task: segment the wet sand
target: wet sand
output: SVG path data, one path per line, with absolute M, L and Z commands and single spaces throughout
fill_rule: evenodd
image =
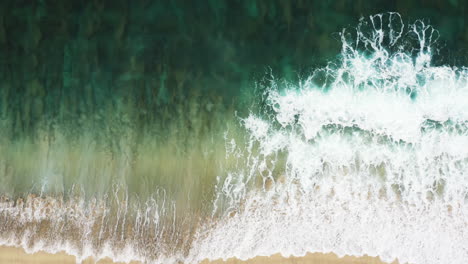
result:
M 76 257 L 63 253 L 52 254 L 43 252 L 39 252 L 32 254 L 27 254 L 22 248 L 0 246 L 0 264 L 76 264 Z M 99 264 L 118 264 L 110 259 L 103 259 L 96 262 Z M 80 264 L 91 264 L 96 263 L 93 259 L 87 259 Z M 137 262 L 133 262 L 130 264 L 140 264 Z
M 384 264 L 379 258 L 365 256 L 363 257 L 352 257 L 346 256 L 342 258 L 338 258 L 335 254 L 330 253 L 326 254 L 318 253 L 309 253 L 303 257 L 293 257 L 285 258 L 278 254 L 268 257 L 256 257 L 247 261 L 243 261 L 233 258 L 226 261 L 219 260 L 213 261 L 204 260 L 201 264 L 281 264 L 359 264 Z M 41 252 L 31 254 L 27 254 L 22 248 L 8 247 L 0 246 L 0 264 L 76 264 L 76 260 L 73 256 L 62 253 L 52 254 Z M 108 259 L 104 259 L 97 262 L 99 264 L 118 264 Z M 94 259 L 87 259 L 80 264 L 90 264 L 95 263 Z M 139 262 L 131 262 L 131 264 L 139 264 Z M 396 260 L 393 264 L 397 264 Z

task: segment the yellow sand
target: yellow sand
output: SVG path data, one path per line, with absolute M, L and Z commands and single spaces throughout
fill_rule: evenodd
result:
M 286 258 L 282 257 L 278 254 L 268 257 L 256 257 L 246 261 L 242 261 L 233 258 L 226 261 L 219 260 L 215 261 L 203 261 L 202 264 L 242 264 L 246 263 L 251 264 L 308 264 L 310 263 L 317 264 L 381 264 L 385 263 L 378 258 L 364 256 L 366 257 L 352 257 L 346 256 L 343 258 L 338 258 L 335 254 L 309 253 L 303 257 L 294 257 Z M 0 247 L 0 264 L 63 264 L 75 264 L 76 260 L 75 257 L 63 253 L 51 254 L 40 252 L 32 254 L 27 254 L 22 248 L 8 247 Z M 115 264 L 109 259 L 105 259 L 97 262 L 99 264 Z M 89 264 L 96 263 L 91 259 L 87 259 L 81 263 L 84 264 Z M 139 262 L 133 262 L 130 264 L 139 264 Z M 393 264 L 399 263 L 395 261 Z

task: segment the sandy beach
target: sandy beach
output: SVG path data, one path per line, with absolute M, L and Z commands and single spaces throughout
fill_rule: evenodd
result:
M 321 264 L 375 264 L 385 263 L 378 258 L 365 256 L 363 257 L 354 257 L 346 256 L 342 258 L 338 258 L 335 254 L 330 253 L 326 254 L 318 253 L 309 253 L 303 257 L 293 257 L 285 258 L 278 254 L 268 257 L 256 257 L 247 261 L 243 261 L 233 258 L 226 261 L 221 260 L 211 261 L 206 260 L 201 263 L 204 264 L 270 264 L 304 264 L 308 263 Z M 0 264 L 72 264 L 76 264 L 76 257 L 63 253 L 51 254 L 43 252 L 39 252 L 32 254 L 27 254 L 23 249 L 14 247 L 6 247 L 2 246 L 0 249 Z M 94 263 L 103 264 L 118 264 L 108 259 L 102 259 L 96 262 L 92 259 L 87 259 L 80 264 L 90 264 Z M 129 264 L 139 264 L 139 262 L 132 262 Z M 396 260 L 393 264 L 397 264 Z

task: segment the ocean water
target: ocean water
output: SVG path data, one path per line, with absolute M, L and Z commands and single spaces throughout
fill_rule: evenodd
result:
M 181 110 L 188 118 L 175 120 L 166 131 L 158 127 L 141 129 L 134 122 L 133 108 L 138 107 L 131 102 L 122 102 L 117 113 L 113 110 L 84 120 L 78 130 L 59 124 L 45 124 L 36 137 L 16 139 L 6 136 L 1 139 L 0 172 L 2 199 L 0 205 L 0 245 L 19 245 L 30 251 L 45 250 L 50 252 L 65 251 L 78 257 L 78 261 L 89 256 L 102 257 L 108 256 L 119 261 L 138 260 L 149 263 L 196 263 L 204 259 L 248 258 L 276 254 L 301 256 L 308 252 L 333 252 L 339 255 L 375 255 L 388 262 L 398 259 L 402 263 L 465 263 L 468 255 L 468 68 L 434 64 L 433 57 L 437 52 L 438 31 L 421 20 L 406 25 L 398 13 L 384 13 L 360 19 L 357 27 L 344 29 L 339 34 L 343 46 L 339 56 L 297 83 L 286 82 L 271 76 L 266 79 L 266 88 L 253 100 L 258 102 L 246 115 L 231 109 L 204 109 L 198 97 Z M 2 120 L 3 129 L 13 125 L 9 118 Z M 220 121 L 207 123 L 208 119 Z

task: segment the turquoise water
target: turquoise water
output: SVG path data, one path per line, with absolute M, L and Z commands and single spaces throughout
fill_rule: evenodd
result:
M 150 65 L 139 57 L 152 50 L 141 43 L 118 77 L 100 70 L 99 63 L 114 58 L 90 56 L 104 47 L 85 40 L 97 35 L 95 18 L 83 16 L 79 24 L 80 38 L 65 44 L 60 79 L 32 76 L 17 93 L 7 82 L 0 129 L 0 194 L 0 244 L 21 246 L 30 251 L 64 251 L 82 258 L 107 256 L 120 261 L 139 260 L 150 263 L 195 263 L 207 258 L 211 259 L 237 257 L 241 259 L 278 253 L 299 256 L 309 252 L 334 252 L 338 254 L 379 256 L 384 260 L 417 263 L 463 263 L 467 256 L 468 184 L 466 175 L 468 163 L 468 73 L 467 68 L 436 64 L 440 33 L 423 20 L 408 23 L 397 13 L 384 13 L 360 19 L 358 26 L 344 29 L 337 34 L 342 51 L 309 74 L 295 78 L 275 78 L 277 69 L 267 70 L 263 78 L 253 79 L 243 76 L 238 88 L 221 95 L 215 89 L 229 89 L 231 83 L 223 85 L 223 73 L 187 71 L 171 64 Z M 114 48 L 143 40 L 122 38 L 116 31 Z M 144 78 L 147 67 L 154 67 L 159 74 L 152 79 Z M 86 71 L 76 66 L 89 60 L 92 70 Z M 235 56 L 227 52 L 221 64 L 228 64 Z M 30 34 L 41 35 L 41 30 L 32 26 Z M 121 35 L 128 29 L 124 18 Z M 220 45 L 229 50 L 229 44 L 220 40 Z M 251 7 L 252 16 L 256 16 L 258 9 Z M 90 50 L 81 57 L 83 46 Z M 115 67 L 123 67 L 115 57 Z M 95 8 L 104 8 L 96 1 Z M 116 89 L 107 89 L 110 82 Z

